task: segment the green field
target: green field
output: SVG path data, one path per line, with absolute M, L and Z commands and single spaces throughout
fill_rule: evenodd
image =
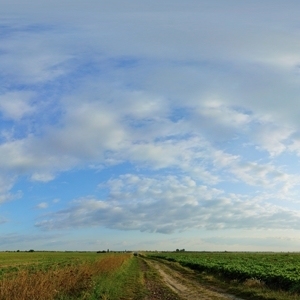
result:
M 178 278 L 179 274 L 184 278 L 191 275 L 191 280 L 208 291 L 217 290 L 236 295 L 242 299 L 277 300 L 291 300 L 300 299 L 300 253 L 244 253 L 222 252 L 174 252 L 146 253 L 136 256 L 130 253 L 61 252 L 0 252 L 0 300 L 71 300 L 80 299 L 97 300 L 101 299 L 122 300 L 134 300 L 151 299 L 148 295 L 165 295 L 158 299 L 180 299 L 166 287 L 166 283 L 157 270 L 158 266 L 174 279 Z M 187 268 L 195 270 L 186 272 Z M 190 280 L 186 285 L 189 289 Z M 221 297 L 212 299 L 225 299 Z
M 62 268 L 66 266 L 73 266 L 81 264 L 88 262 L 92 262 L 99 259 L 101 255 L 94 253 L 66 252 L 0 252 L 0 278 L 1 278 L 9 273 L 14 273 L 23 270 L 27 270 L 33 272 L 38 270 L 41 271 L 51 270 Z
M 300 253 L 242 253 L 220 252 L 199 252 L 195 253 L 191 252 L 171 252 L 167 253 L 152 254 L 153 257 L 157 257 L 165 259 L 169 261 L 174 261 L 178 262 L 182 265 L 198 271 L 212 273 L 210 274 L 220 275 L 229 280 L 236 280 L 240 282 L 244 282 L 247 280 L 254 280 L 259 281 L 273 289 L 279 289 L 297 293 L 300 293 Z
M 132 254 L 126 253 L 114 253 L 72 252 L 2 252 L 0 255 L 0 300 L 32 300 L 36 299 L 40 300 L 55 299 L 63 300 L 72 299 L 121 299 L 121 295 L 129 295 L 133 294 L 128 275 L 134 278 L 139 275 L 138 268 Z M 136 285 L 138 288 L 138 280 Z

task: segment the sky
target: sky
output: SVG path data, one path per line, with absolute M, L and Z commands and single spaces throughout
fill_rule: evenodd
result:
M 300 2 L 293 0 L 184 0 L 57 0 L 5 1 L 0 2 L 0 251 L 11 250 L 168 250 L 183 249 L 197 251 L 300 251 Z

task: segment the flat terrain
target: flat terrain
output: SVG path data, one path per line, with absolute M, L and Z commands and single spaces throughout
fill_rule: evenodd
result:
M 73 300 L 77 299 L 88 300 L 102 299 L 109 300 L 213 300 L 295 300 L 300 299 L 299 293 L 294 291 L 285 291 L 267 286 L 263 281 L 254 278 L 238 280 L 229 273 L 229 278 L 203 270 L 201 263 L 225 266 L 225 260 L 229 261 L 227 267 L 235 265 L 234 274 L 244 276 L 244 273 L 237 273 L 235 269 L 243 270 L 246 264 L 237 264 L 241 259 L 245 259 L 255 269 L 258 262 L 262 270 L 264 265 L 270 260 L 280 263 L 290 260 L 294 260 L 293 271 L 297 270 L 298 255 L 266 254 L 257 256 L 253 254 L 203 253 L 163 253 L 147 253 L 136 256 L 131 253 L 60 252 L 0 252 L 0 300 Z M 185 262 L 193 261 L 192 268 L 186 266 Z M 277 267 L 278 271 L 278 276 L 286 269 Z M 217 264 L 221 259 L 223 264 Z M 183 263 L 176 261 L 180 259 Z
M 197 278 L 197 274 L 191 270 L 172 264 L 156 260 L 147 260 L 148 265 L 158 271 L 161 278 L 162 283 L 170 289 L 179 299 L 190 300 L 195 300 L 199 299 L 206 300 L 224 300 L 228 299 L 235 300 L 242 300 L 242 299 L 229 294 L 219 288 L 218 291 L 215 287 L 201 284 Z M 157 299 L 155 298 L 148 298 L 151 299 Z M 165 298 L 159 298 L 162 299 L 167 299 Z
M 286 253 L 220 252 L 180 252 L 175 252 L 153 253 L 146 254 L 151 265 L 158 271 L 164 282 L 168 287 L 183 299 L 225 299 L 286 300 L 300 300 L 300 257 L 299 253 Z

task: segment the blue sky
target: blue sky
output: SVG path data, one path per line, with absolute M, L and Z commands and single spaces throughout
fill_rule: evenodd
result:
M 130 0 L 95 1 L 91 0 L 29 1 L 12 0 L 0 6 L 0 250 L 79 250 L 126 249 L 171 250 L 184 248 L 189 250 L 298 251 L 300 247 L 300 133 L 299 129 L 300 61 L 300 5 L 297 1 L 175 0 L 156 1 Z

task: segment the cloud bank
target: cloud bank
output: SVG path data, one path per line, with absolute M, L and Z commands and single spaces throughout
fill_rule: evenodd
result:
M 37 238 L 41 232 L 103 228 L 136 232 L 176 234 L 184 231 L 239 230 L 299 230 L 299 104 L 299 22 L 296 12 L 300 5 L 292 1 L 254 1 L 250 3 L 189 0 L 183 4 L 179 1 L 151 2 L 131 1 L 130 5 L 120 1 L 88 1 L 58 2 L 33 1 L 25 7 L 19 0 L 0 5 L 0 66 L 0 202 L 6 210 L 5 216 L 0 214 L 0 222 L 13 236 L 20 228 L 13 222 L 18 218 L 10 203 L 28 210 L 27 226 L 35 229 Z M 63 183 L 79 182 L 81 177 L 83 183 L 72 187 L 72 198 L 62 187 Z M 61 199 L 55 204 L 52 199 Z

